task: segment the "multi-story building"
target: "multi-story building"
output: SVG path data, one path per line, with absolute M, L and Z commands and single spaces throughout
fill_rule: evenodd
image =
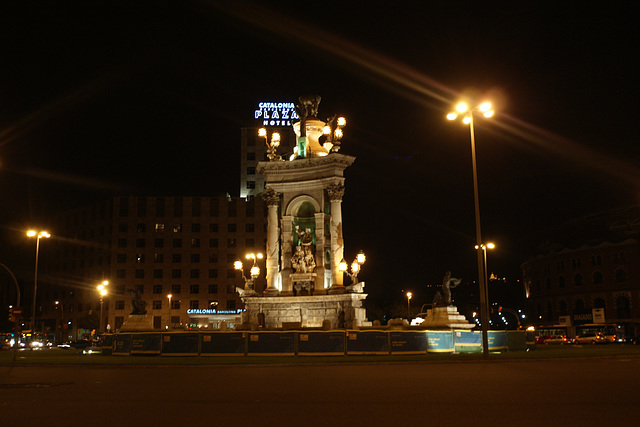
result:
M 606 323 L 624 324 L 632 334 L 640 324 L 640 245 L 638 237 L 640 230 L 640 210 L 635 208 L 584 218 L 565 226 L 556 236 L 556 242 L 544 244 L 542 253 L 522 265 L 523 279 L 530 312 L 543 325 L 559 324 L 561 318 L 568 319 L 575 325 L 592 320 L 592 309 L 603 309 Z
M 121 197 L 66 213 L 54 224 L 56 245 L 50 246 L 41 277 L 45 287 L 41 297 L 43 301 L 50 301 L 41 318 L 55 319 L 56 329 L 64 331 L 65 337 L 78 335 L 78 330 L 99 329 L 95 322 L 101 310 L 97 286 L 105 280 L 109 282 L 107 295 L 102 304 L 104 330 L 118 330 L 131 311 L 129 290 L 135 290 L 145 302 L 148 315 L 152 317 L 154 329 L 197 327 L 217 327 L 222 320 L 233 323 L 239 316 L 241 302 L 235 288 L 244 286 L 242 275 L 233 267 L 234 261 L 242 259 L 247 252 L 258 252 L 265 247 L 266 225 L 266 209 L 262 198 L 245 199 L 221 196 L 217 197 Z M 265 286 L 258 279 L 257 288 Z

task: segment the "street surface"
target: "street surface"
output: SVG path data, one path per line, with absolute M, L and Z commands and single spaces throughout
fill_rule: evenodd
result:
M 4 426 L 127 426 L 174 425 L 188 427 L 193 425 L 218 426 L 357 426 L 502 425 L 537 426 L 542 425 L 627 426 L 640 424 L 640 356 L 619 356 L 592 358 L 448 362 L 356 363 L 308 365 L 158 366 L 0 366 L 0 417 Z

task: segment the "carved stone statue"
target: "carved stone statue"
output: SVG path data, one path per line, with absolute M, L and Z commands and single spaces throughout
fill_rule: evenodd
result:
M 321 100 L 321 97 L 317 95 L 308 95 L 299 97 L 300 104 L 296 106 L 297 112 L 301 119 L 312 118 L 317 118 L 318 111 L 318 107 Z
M 304 246 L 310 246 L 313 242 L 313 233 L 312 233 L 310 228 L 306 228 L 305 230 L 300 229 L 300 227 L 296 225 L 295 229 L 298 236 L 300 240 L 300 244 Z
M 129 289 L 128 292 L 132 299 L 131 304 L 131 315 L 143 315 L 147 313 L 146 308 L 146 301 L 142 300 L 139 293 L 137 289 Z
M 304 251 L 304 261 L 307 272 L 313 272 L 316 266 L 315 258 L 310 245 L 306 245 Z
M 306 121 L 310 118 L 317 118 L 318 107 L 321 99 L 321 97 L 317 95 L 308 95 L 299 97 L 300 104 L 296 105 L 296 112 L 300 118 L 300 137 L 307 137 Z M 304 149 L 299 146 L 299 150 L 298 155 L 302 157 L 306 157 Z
M 304 253 L 301 246 L 297 245 L 293 254 L 291 258 L 291 264 L 293 268 L 296 273 L 300 273 L 303 272 L 304 254 Z
M 310 228 L 302 229 L 296 225 L 295 229 L 301 244 L 295 246 L 295 250 L 291 259 L 291 263 L 296 273 L 312 273 L 316 266 L 313 244 L 313 234 Z
M 442 289 L 443 291 L 443 299 L 442 303 L 446 306 L 451 306 L 452 304 L 451 293 L 450 289 L 457 287 L 460 283 L 462 279 L 451 277 L 451 272 L 447 271 L 443 279 Z
M 312 251 L 311 246 L 303 246 L 297 245 L 294 253 L 291 258 L 291 264 L 294 269 L 296 273 L 312 273 L 316 266 L 315 259 Z

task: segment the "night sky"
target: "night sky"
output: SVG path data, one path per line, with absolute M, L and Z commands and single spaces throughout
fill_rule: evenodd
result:
M 521 265 L 556 226 L 570 219 L 637 204 L 640 177 L 636 111 L 638 96 L 638 8 L 631 1 L 614 3 L 403 1 L 333 2 L 184 1 L 168 2 L 59 2 L 46 6 L 36 2 L 0 6 L 0 224 L 3 229 L 0 262 L 30 253 L 32 242 L 24 242 L 20 233 L 31 225 L 45 225 L 54 213 L 118 195 L 164 195 L 203 196 L 239 192 L 240 127 L 254 125 L 253 111 L 259 101 L 296 102 L 300 94 L 322 95 L 318 116 L 323 119 L 337 113 L 348 118 L 341 152 L 358 158 L 348 170 L 343 210 L 346 253 L 350 259 L 362 248 L 369 258 L 360 275 L 372 295 L 400 298 L 403 289 L 426 295 L 426 284 L 439 283 L 446 269 L 470 283 L 476 273 L 473 189 L 469 128 L 444 117 L 461 96 L 478 102 L 489 98 L 498 110 L 494 119 L 475 121 L 483 240 L 495 242 L 498 248 L 489 254 L 489 271 L 516 280 Z

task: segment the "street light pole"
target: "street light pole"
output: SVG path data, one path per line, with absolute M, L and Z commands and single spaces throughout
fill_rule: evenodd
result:
M 491 108 L 491 104 L 486 102 L 474 108 L 470 108 L 464 103 L 460 103 L 456 108 L 459 113 L 466 113 L 463 120 L 464 123 L 469 125 L 470 133 L 472 161 L 474 193 L 476 239 L 479 290 L 483 356 L 485 359 L 488 358 L 488 313 L 487 300 L 486 277 L 483 254 L 481 251 L 483 246 L 482 239 L 480 216 L 479 197 L 477 171 L 476 150 L 473 115 L 476 110 L 482 112 L 484 117 L 492 117 L 494 113 Z M 449 113 L 446 117 L 450 120 L 457 119 L 458 113 Z
M 104 280 L 101 284 L 97 286 L 97 289 L 99 293 L 100 297 L 99 301 L 100 303 L 100 315 L 99 330 L 98 332 L 100 335 L 103 331 L 103 326 L 104 322 L 103 315 L 103 300 L 105 296 L 106 296 L 108 292 L 106 288 L 106 286 L 110 283 L 106 280 Z
M 32 312 L 32 326 L 31 324 L 32 333 L 35 332 L 36 318 L 36 309 L 37 287 L 38 266 L 39 250 L 39 242 L 42 237 L 49 238 L 50 236 L 49 232 L 43 231 L 37 232 L 33 230 L 29 230 L 27 233 L 27 237 L 36 237 L 36 251 L 35 262 L 34 285 L 33 301 Z
M 482 333 L 483 355 L 484 359 L 488 357 L 488 313 L 486 295 L 486 285 L 483 258 L 483 253 L 477 249 L 478 275 L 479 282 L 480 304 L 481 327 Z M 475 215 L 476 237 L 476 241 L 477 245 L 482 245 L 479 198 L 475 141 L 473 115 L 473 111 L 468 116 L 470 119 L 469 124 L 470 132 L 473 172 L 474 194 Z
M 171 327 L 171 310 L 172 308 L 171 304 L 172 298 L 172 294 L 168 294 L 167 296 L 169 304 L 168 305 L 169 316 L 167 324 L 167 329 L 170 329 Z
M 408 319 L 410 323 L 411 321 L 411 316 L 410 301 L 412 297 L 412 293 L 411 292 L 407 292 L 406 294 L 407 298 L 408 310 Z
M 63 305 L 61 301 L 56 300 L 54 303 L 56 307 L 56 310 L 59 306 L 61 310 L 60 319 L 60 330 L 59 341 L 61 344 L 64 343 L 63 334 L 63 328 L 64 330 L 63 323 Z

